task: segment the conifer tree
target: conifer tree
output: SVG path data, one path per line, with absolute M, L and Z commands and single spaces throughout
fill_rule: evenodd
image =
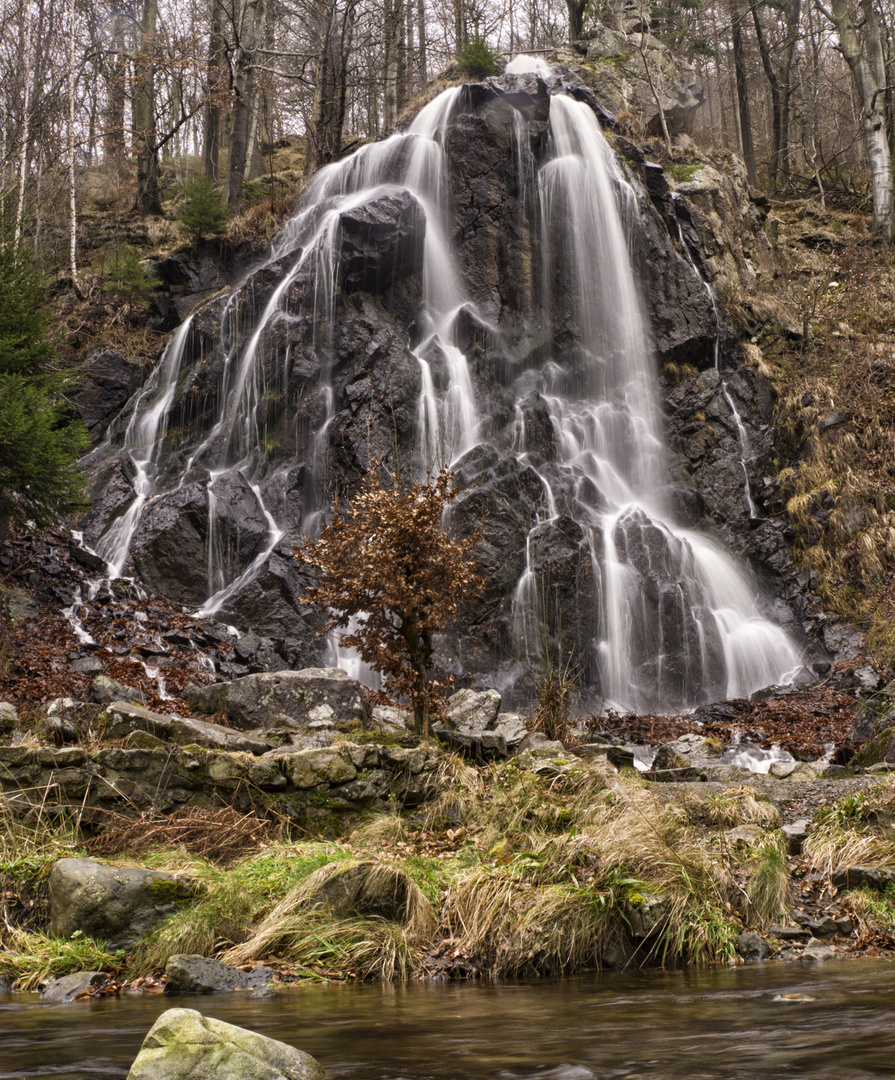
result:
M 65 375 L 53 366 L 55 350 L 49 335 L 50 316 L 45 305 L 46 295 L 42 277 L 19 248 L 0 239 L 0 545 L 5 541 L 10 520 L 31 520 L 45 526 L 83 507 L 84 480 L 76 461 L 89 442 L 82 422 L 73 420 L 63 396 Z

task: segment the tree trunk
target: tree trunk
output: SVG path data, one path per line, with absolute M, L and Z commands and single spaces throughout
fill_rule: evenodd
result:
M 421 85 L 424 89 L 428 81 L 428 67 L 425 0 L 418 0 L 417 9 L 417 31 L 419 54 L 419 77 Z
M 323 165 L 338 159 L 341 149 L 347 98 L 348 66 L 352 49 L 357 0 L 347 0 L 340 8 L 337 0 L 320 0 L 318 8 L 317 52 L 317 70 L 311 122 L 308 133 L 307 166 L 309 173 Z
M 75 97 L 77 74 L 75 63 L 76 45 L 75 22 L 76 17 L 74 0 L 71 0 L 69 14 L 71 23 L 70 27 L 68 87 L 69 91 L 69 193 L 70 209 L 69 254 L 70 270 L 73 287 L 76 293 L 80 291 L 80 286 L 77 267 L 77 198 L 75 153 L 76 149 L 76 102 Z
M 204 173 L 207 178 L 217 182 L 221 179 L 220 170 L 220 159 L 222 124 L 222 102 L 227 90 L 224 58 L 226 43 L 223 33 L 223 14 L 221 0 L 211 0 L 209 46 L 206 68 L 207 80 L 205 107 Z
M 403 15 L 402 0 L 387 0 L 386 5 L 384 76 L 383 109 L 383 122 L 386 132 L 393 127 L 397 119 L 399 109 L 400 85 L 400 55 L 402 51 L 403 33 Z
M 233 109 L 230 142 L 229 175 L 227 202 L 232 208 L 241 205 L 248 148 L 249 127 L 255 76 L 255 51 L 262 43 L 266 24 L 267 0 L 244 0 L 240 10 L 240 16 L 237 31 L 237 51 L 234 82 L 235 105 Z
M 30 152 L 31 92 L 31 59 L 32 21 L 30 13 L 23 35 L 23 61 L 21 70 L 24 83 L 24 96 L 22 126 L 22 141 L 20 157 L 17 207 L 15 221 L 14 244 L 17 249 L 21 241 L 24 220 L 25 192 Z
M 891 244 L 895 238 L 895 222 L 893 218 L 893 172 L 891 150 L 888 140 L 885 103 L 885 82 L 879 82 L 877 47 L 879 29 L 876 21 L 869 27 L 870 47 L 870 58 L 866 55 L 845 0 L 832 0 L 831 11 L 825 12 L 836 27 L 842 55 L 850 69 L 861 101 L 865 148 L 870 162 L 873 200 L 873 236 L 877 242 Z
M 578 39 L 582 36 L 584 27 L 584 18 L 587 8 L 587 0 L 566 0 L 569 23 L 569 40 L 574 41 Z
M 133 127 L 137 151 L 137 195 L 135 208 L 139 214 L 162 214 L 162 209 L 159 190 L 159 170 L 154 67 L 158 12 L 158 0 L 144 0 L 141 23 L 141 45 L 134 59 Z
M 749 184 L 754 186 L 756 182 L 756 173 L 751 116 L 746 75 L 744 48 L 740 16 L 735 5 L 731 4 L 731 27 L 739 120 L 740 118 L 741 146 Z

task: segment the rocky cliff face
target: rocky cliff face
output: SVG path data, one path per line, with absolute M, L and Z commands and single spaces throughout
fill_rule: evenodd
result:
M 435 341 L 421 352 L 427 331 L 421 316 L 436 212 L 408 190 L 385 184 L 340 208 L 337 239 L 322 256 L 309 240 L 326 228 L 327 197 L 289 226 L 271 260 L 204 303 L 183 337 L 162 420 L 149 439 L 146 418 L 160 400 L 158 385 L 150 384 L 141 406 L 115 420 L 92 460 L 94 480 L 86 535 L 108 557 L 141 481 L 150 495 L 130 534 L 123 566 L 167 598 L 199 607 L 217 593 L 217 617 L 285 642 L 294 664 L 320 659 L 315 616 L 298 601 L 306 584 L 290 548 L 317 525 L 335 491 L 349 491 L 374 459 L 390 469 L 420 461 L 420 410 L 427 369 L 436 393 L 449 390 L 451 355 Z M 441 226 L 459 261 L 465 291 L 452 323 L 453 342 L 465 355 L 480 417 L 477 444 L 454 462 L 460 495 L 453 518 L 458 531 L 480 531 L 481 572 L 489 584 L 470 620 L 446 650 L 457 673 L 511 685 L 522 673 L 513 626 L 513 598 L 532 555 L 527 548 L 560 437 L 540 381 L 526 374 L 540 370 L 548 357 L 573 354 L 581 335 L 561 271 L 547 278 L 542 263 L 536 171 L 547 155 L 551 95 L 560 92 L 586 104 L 610 131 L 615 121 L 576 77 L 562 68 L 546 79 L 522 73 L 463 87 L 443 139 L 449 220 Z M 770 456 L 773 392 L 755 367 L 744 366 L 726 319 L 706 285 L 712 266 L 702 239 L 711 233 L 708 214 L 669 189 L 661 171 L 622 137 L 617 138 L 634 202 L 626 204 L 632 256 L 664 389 L 669 432 L 669 496 L 680 519 L 712 533 L 748 558 L 764 583 L 764 610 L 802 641 L 806 615 L 784 530 L 769 513 L 776 493 Z M 593 649 L 593 570 L 580 523 L 560 507 L 538 532 L 535 561 L 555 591 L 563 638 L 578 656 L 587 657 Z M 547 295 L 554 313 L 548 328 L 538 316 Z M 687 649 L 687 642 L 665 642 L 670 652 Z M 526 454 L 509 453 L 522 438 Z M 599 695 L 599 672 L 590 677 Z

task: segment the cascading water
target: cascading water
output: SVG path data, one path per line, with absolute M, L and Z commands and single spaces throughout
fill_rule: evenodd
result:
M 759 615 L 749 577 L 707 538 L 676 526 L 668 496 L 664 441 L 655 391 L 654 361 L 629 254 L 626 226 L 637 218 L 637 196 L 600 132 L 594 112 L 552 86 L 547 137 L 533 150 L 529 125 L 508 95 L 504 110 L 515 157 L 515 191 L 533 268 L 514 328 L 515 342 L 537 343 L 519 363 L 518 352 L 493 379 L 517 405 L 508 421 L 483 404 L 482 375 L 470 357 L 468 324 L 497 342 L 507 333 L 492 310 L 474 301 L 462 249 L 458 249 L 451 192 L 450 141 L 466 100 L 463 89 L 447 90 L 421 111 L 409 129 L 319 171 L 265 264 L 233 291 L 223 308 L 220 330 L 222 360 L 214 377 L 200 372 L 205 426 L 182 404 L 177 422 L 201 432 L 171 447 L 170 420 L 191 324 L 181 326 L 150 385 L 136 398 L 122 449 L 132 463 L 134 498 L 106 530 L 98 548 L 120 574 L 146 525 L 148 510 L 199 484 L 204 494 L 205 615 L 214 615 L 260 577 L 283 539 L 317 531 L 327 503 L 335 427 L 347 389 L 337 382 L 343 349 L 338 342 L 346 220 L 373 205 L 398 205 L 422 239 L 420 300 L 405 346 L 415 366 L 407 376 L 420 388 L 410 418 L 417 474 L 453 463 L 461 475 L 488 444 L 493 455 L 532 479 L 524 567 L 506 603 L 507 650 L 532 661 L 551 638 L 543 595 L 550 567 L 549 539 L 560 526 L 577 536 L 580 566 L 577 607 L 586 630 L 579 638 L 588 681 L 607 704 L 629 710 L 686 707 L 706 698 L 743 695 L 784 678 L 799 664 L 798 650 L 783 630 Z M 523 401 L 534 394 L 545 404 L 555 450 L 546 455 L 529 446 Z M 256 307 L 254 287 L 279 275 L 266 300 Z M 294 457 L 281 450 L 287 401 Z M 231 504 L 236 497 L 246 509 L 238 520 Z

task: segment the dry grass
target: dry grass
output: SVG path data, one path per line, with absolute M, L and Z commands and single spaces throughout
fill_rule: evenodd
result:
M 786 846 L 784 837 L 778 832 L 773 832 L 760 840 L 749 850 L 748 859 L 750 874 L 746 890 L 747 916 L 751 927 L 763 928 L 784 918 L 792 906 L 792 881 L 786 859 Z
M 479 872 L 456 883 L 449 891 L 445 903 L 444 926 L 448 934 L 455 939 L 462 954 L 476 959 L 490 975 L 528 977 L 548 974 L 557 975 L 598 965 L 604 947 L 615 934 L 619 912 L 594 891 L 567 884 L 541 885 L 521 878 L 509 870 Z
M 408 974 L 411 951 L 429 939 L 435 924 L 434 914 L 428 900 L 405 870 L 391 863 L 366 863 L 351 860 L 322 867 L 293 889 L 269 911 L 253 930 L 250 939 L 225 952 L 223 958 L 227 963 L 242 964 L 264 959 L 274 954 L 304 966 L 309 966 L 308 948 L 327 939 L 345 945 L 365 922 L 331 909 L 326 897 L 326 888 L 337 877 L 362 867 L 366 869 L 345 891 L 340 903 L 361 915 L 381 910 L 384 905 L 402 909 L 400 923 L 375 914 L 366 918 L 373 928 L 362 935 L 369 946 L 374 940 L 389 946 L 381 961 L 384 969 L 393 967 L 402 976 Z
M 91 855 L 110 857 L 127 852 L 134 853 L 167 847 L 183 849 L 192 856 L 213 861 L 225 862 L 245 857 L 249 853 L 269 846 L 273 840 L 271 823 L 250 814 L 241 814 L 232 807 L 209 809 L 194 807 L 167 816 L 155 810 L 142 813 L 138 819 L 121 818 L 84 845 Z
M 815 870 L 829 876 L 839 869 L 857 865 L 880 869 L 895 869 L 895 835 L 892 830 L 895 817 L 895 782 L 888 780 L 881 784 L 850 796 L 820 811 L 803 849 Z
M 748 824 L 754 824 L 766 829 L 777 828 L 780 823 L 780 811 L 767 797 L 758 795 L 752 786 L 745 784 L 736 789 L 722 792 L 712 792 L 705 796 L 689 795 L 681 802 L 689 823 L 717 829 L 728 829 Z

